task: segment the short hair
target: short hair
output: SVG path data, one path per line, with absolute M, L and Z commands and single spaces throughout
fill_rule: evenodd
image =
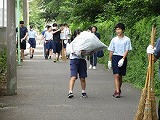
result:
M 64 26 L 64 24 L 59 24 L 60 27 Z
M 51 26 L 56 27 L 59 25 L 57 23 L 52 23 L 54 24 Z
M 34 28 L 32 27 L 34 26 L 30 26 L 30 29 Z
M 24 21 L 20 21 L 20 24 L 24 24 Z
M 91 31 L 92 27 L 93 26 L 89 26 L 88 29 L 89 30 Z
M 115 26 L 115 30 L 117 28 L 121 28 L 119 29 L 125 30 L 125 25 L 123 23 L 119 23 Z
M 97 32 L 98 28 L 96 26 L 92 26 L 91 31 L 93 27 L 94 28 L 95 28 Z
M 48 25 L 47 28 L 48 29 L 52 26 Z

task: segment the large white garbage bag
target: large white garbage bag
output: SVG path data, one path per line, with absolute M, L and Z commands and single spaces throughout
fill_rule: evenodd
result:
M 108 47 L 103 43 L 92 33 L 85 31 L 84 31 L 80 33 L 81 34 L 77 36 L 70 44 L 68 42 L 67 44 L 66 51 L 68 55 L 71 53 L 73 53 L 79 56 L 80 55 L 82 50 L 85 51 L 85 55 L 89 55 L 91 52 L 95 52 L 106 49 Z

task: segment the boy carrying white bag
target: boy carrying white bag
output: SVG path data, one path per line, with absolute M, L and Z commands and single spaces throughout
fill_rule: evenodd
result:
M 67 55 L 72 54 L 70 53 L 77 55 L 79 57 L 81 57 L 81 53 L 83 50 L 83 55 L 88 55 L 95 52 L 106 49 L 108 47 L 98 39 L 94 34 L 87 31 L 84 31 L 80 33 L 81 34 L 77 36 L 70 44 L 68 43 L 67 42 L 67 47 L 66 49 Z

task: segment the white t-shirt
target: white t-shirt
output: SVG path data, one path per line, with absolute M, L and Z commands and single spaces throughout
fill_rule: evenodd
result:
M 53 31 L 50 32 L 46 31 L 44 35 L 45 40 L 52 40 L 53 38 Z
M 115 37 L 112 39 L 108 48 L 108 50 L 113 52 L 113 55 L 116 55 L 123 56 L 126 51 L 131 50 L 132 50 L 132 48 L 130 38 L 129 38 L 126 36 L 122 37 L 124 38 L 119 38 L 117 37 L 119 36 Z
M 36 31 L 32 30 L 29 30 L 28 33 L 29 38 L 36 38 L 37 36 L 37 35 Z

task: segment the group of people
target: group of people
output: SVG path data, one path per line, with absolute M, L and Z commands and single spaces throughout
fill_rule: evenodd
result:
M 122 77 L 126 75 L 127 61 L 127 56 L 129 51 L 132 50 L 131 41 L 129 37 L 125 36 L 124 32 L 125 30 L 125 25 L 122 23 L 118 23 L 115 27 L 115 31 L 116 35 L 111 41 L 108 48 L 109 52 L 108 68 L 113 70 L 115 89 L 113 96 L 113 97 L 118 98 L 120 98 L 122 93 L 121 89 L 122 85 Z M 80 29 L 75 30 L 73 34 L 71 34 L 71 30 L 70 30 L 68 25 L 67 24 L 63 24 L 59 25 L 55 23 L 51 26 L 46 26 L 47 29 L 42 32 L 43 37 L 44 41 L 44 47 L 45 59 L 51 58 L 52 54 L 55 62 L 59 60 L 59 57 L 63 47 L 64 49 L 64 53 L 66 56 L 66 43 L 70 43 L 77 36 L 82 32 Z M 78 77 L 80 78 L 82 91 L 81 97 L 85 98 L 88 97 L 86 92 L 86 88 L 87 66 L 86 57 L 83 53 L 83 51 L 81 51 L 81 57 L 78 56 L 73 53 L 72 52 L 69 56 L 70 60 L 70 75 L 71 77 L 69 83 L 69 91 L 68 98 L 72 98 L 74 97 L 73 90 L 75 82 Z M 35 46 L 36 48 L 36 43 L 35 39 L 37 35 L 32 26 L 30 26 L 30 30 L 28 31 L 26 27 L 24 27 L 24 22 L 20 20 L 20 39 L 21 57 L 22 61 L 24 58 L 24 51 L 26 48 L 26 42 L 27 36 L 29 36 L 30 52 L 30 58 L 33 58 L 34 50 Z M 150 44 L 147 48 L 147 53 L 150 54 L 154 54 L 155 58 L 155 62 L 156 61 L 160 58 L 160 39 L 158 39 L 154 49 Z M 97 53 L 93 53 L 91 54 L 90 55 L 90 64 L 89 69 L 96 69 L 97 61 Z M 100 35 L 97 31 L 97 26 L 93 26 L 88 28 L 88 32 L 90 32 L 94 34 L 100 39 Z M 159 108 L 159 115 L 160 113 L 160 106 Z M 15 30 L 18 32 L 18 29 Z
M 24 56 L 25 56 L 24 52 L 26 49 L 26 44 L 27 38 L 29 38 L 28 41 L 29 45 L 30 43 L 30 48 L 29 52 L 31 60 L 33 58 L 34 50 L 36 47 L 36 41 L 37 33 L 38 32 L 34 31 L 33 26 L 30 26 L 29 30 L 28 31 L 27 27 L 24 26 L 24 21 L 20 21 L 20 27 L 19 25 L 20 35 L 20 40 L 18 44 L 18 39 L 17 40 L 17 48 L 19 45 L 21 52 L 20 50 L 21 55 L 20 56 L 22 62 L 24 60 Z M 19 28 L 16 28 L 16 32 L 18 33 L 18 29 Z M 17 33 L 17 38 L 18 36 L 18 35 Z
M 69 42 L 70 44 L 71 40 L 71 30 L 69 28 L 68 24 L 63 24 L 57 25 L 59 24 L 55 23 L 52 26 L 48 25 L 46 27 L 46 31 L 45 29 L 42 33 L 42 38 L 44 41 L 44 51 L 45 59 L 51 59 L 52 55 L 53 56 L 54 62 L 60 61 L 59 60 L 60 55 L 67 57 L 66 54 L 66 43 Z
M 117 36 L 112 39 L 108 48 L 109 52 L 109 56 L 108 67 L 109 69 L 113 68 L 114 79 L 115 87 L 115 91 L 113 95 L 113 97 L 118 98 L 120 98 L 121 92 L 122 80 L 122 76 L 125 76 L 126 72 L 127 62 L 127 56 L 129 51 L 133 49 L 132 48 L 130 38 L 124 35 L 125 27 L 126 26 L 122 23 L 120 23 L 115 26 L 115 31 Z M 69 91 L 68 98 L 70 98 L 74 97 L 73 92 L 73 87 L 75 82 L 78 77 L 78 73 L 81 82 L 82 92 L 82 97 L 87 97 L 86 90 L 86 80 L 85 80 L 87 76 L 87 64 L 85 59 L 86 59 L 85 55 L 83 55 L 83 51 L 81 51 L 82 58 L 77 56 L 73 53 L 70 54 L 70 66 L 71 78 L 69 84 Z M 90 58 L 90 64 L 89 68 L 90 70 L 93 66 L 93 69 L 96 69 L 97 59 L 97 53 L 95 52 L 96 53 L 91 53 Z M 89 27 L 88 31 L 94 34 L 100 39 L 100 35 L 101 34 L 97 33 L 97 28 L 98 27 L 94 26 L 90 28 Z M 79 34 L 80 33 L 76 34 L 79 35 Z

